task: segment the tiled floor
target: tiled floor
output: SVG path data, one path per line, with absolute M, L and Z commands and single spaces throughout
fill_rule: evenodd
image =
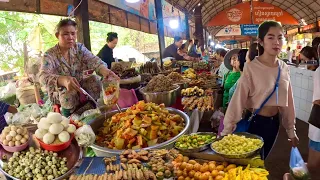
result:
M 273 148 L 271 154 L 268 158 L 265 163 L 266 164 L 266 168 L 270 173 L 269 180 L 282 180 L 284 173 L 289 172 L 289 162 L 290 156 L 291 146 L 287 139 L 287 135 L 283 127 L 281 126 L 277 140 L 274 147 Z M 297 127 L 297 133 L 300 140 L 299 145 L 298 147 L 301 154 L 305 161 L 307 161 L 308 153 L 308 124 L 300 120 L 297 120 L 296 129 Z M 204 122 L 200 124 L 200 127 L 199 131 L 211 131 L 210 127 L 210 123 Z

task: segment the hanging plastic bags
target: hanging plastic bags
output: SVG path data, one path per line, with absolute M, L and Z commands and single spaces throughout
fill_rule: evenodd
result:
M 292 147 L 291 153 L 289 167 L 290 165 L 290 172 L 292 176 L 293 176 L 295 180 L 309 180 L 310 178 L 310 176 L 308 170 L 304 161 L 297 147 Z

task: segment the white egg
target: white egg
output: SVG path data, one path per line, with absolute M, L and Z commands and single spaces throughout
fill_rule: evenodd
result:
M 65 142 L 69 141 L 70 137 L 70 134 L 68 132 L 64 131 L 62 131 L 58 136 L 59 140 L 64 143 Z
M 12 126 L 11 129 L 11 131 L 16 131 L 17 129 L 17 127 L 16 126 Z
M 67 132 L 72 133 L 74 133 L 76 131 L 76 127 L 72 124 L 69 124 L 67 130 Z
M 19 134 L 14 138 L 18 141 L 20 141 L 22 138 L 23 137 Z
M 27 134 L 25 134 L 24 137 L 25 139 L 29 139 L 29 135 Z
M 16 134 L 22 134 L 23 132 L 24 131 L 20 128 L 18 128 L 16 132 L 18 133 Z
M 12 136 L 8 135 L 6 136 L 6 140 L 11 141 L 12 140 Z
M 51 124 L 49 123 L 45 120 L 40 120 L 40 121 L 37 126 L 38 126 L 38 129 L 44 129 L 48 130 Z
M 9 132 L 11 131 L 10 127 L 5 127 L 2 132 L 10 133 Z
M 10 133 L 10 136 L 14 137 L 18 134 L 13 130 L 11 131 L 10 131 L 9 135 Z
M 52 134 L 56 135 L 62 132 L 64 128 L 62 124 L 60 123 L 54 123 L 56 124 L 52 124 L 49 128 L 49 132 Z
M 69 124 L 69 121 L 64 119 L 65 120 L 62 120 L 61 124 L 65 127 L 63 128 L 67 128 Z
M 51 123 L 60 123 L 62 120 L 62 115 L 59 113 L 53 112 L 49 112 L 47 116 L 47 121 Z
M 22 138 L 20 141 L 22 145 L 23 144 L 27 142 L 27 139 L 26 138 Z
M 54 135 L 48 132 L 49 133 L 46 133 L 43 137 L 43 142 L 46 144 L 50 144 L 54 141 L 55 137 Z
M 43 137 L 48 131 L 44 129 L 38 129 L 35 131 L 35 135 L 38 139 L 42 139 Z

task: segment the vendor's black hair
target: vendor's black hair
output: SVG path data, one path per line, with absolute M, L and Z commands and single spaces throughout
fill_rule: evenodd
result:
M 196 39 L 194 41 L 194 45 L 198 45 L 199 41 L 200 40 Z
M 223 57 L 226 57 L 224 56 L 228 53 L 227 52 L 226 50 L 222 48 L 218 48 L 216 51 L 217 54 Z
M 241 49 L 238 54 L 238 61 L 240 62 L 240 66 L 238 67 L 240 67 L 240 71 L 244 71 L 243 70 L 246 60 L 246 55 L 248 51 L 248 49 Z
M 69 18 L 65 19 L 61 19 L 57 25 L 56 28 L 56 33 L 60 33 L 59 32 L 62 27 L 68 26 L 70 25 L 75 27 L 75 28 L 77 27 L 77 23 L 73 20 Z
M 257 55 L 258 57 L 259 52 L 258 54 L 258 43 L 252 43 L 249 48 L 249 58 L 252 62 L 254 60 Z
M 175 36 L 174 38 L 174 42 L 178 42 L 179 41 L 183 39 L 179 36 Z
M 183 43 L 179 49 L 181 50 L 185 48 L 186 44 L 184 42 L 184 45 Z
M 317 54 L 314 48 L 309 46 L 306 46 L 302 48 L 300 52 L 300 54 L 302 54 L 306 57 L 311 60 L 313 59 L 316 60 L 317 58 Z
M 273 21 L 265 21 L 259 25 L 258 32 L 258 38 L 262 41 L 263 41 L 265 36 L 266 36 L 268 32 L 271 27 L 278 27 L 282 29 L 283 30 L 282 26 L 279 22 Z M 259 54 L 260 55 L 262 55 L 264 53 L 264 49 L 263 46 L 260 45 L 262 44 L 258 44 Z
M 118 39 L 118 34 L 114 32 L 109 32 L 107 35 L 107 42 L 110 42 L 116 39 Z

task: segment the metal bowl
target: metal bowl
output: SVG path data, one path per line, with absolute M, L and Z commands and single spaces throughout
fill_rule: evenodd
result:
M 206 144 L 205 144 L 202 146 L 197 148 L 189 149 L 183 149 L 176 147 L 176 143 L 175 141 L 174 147 L 180 151 L 182 152 L 189 153 L 194 153 L 198 152 L 203 151 L 209 148 L 210 144 L 211 144 L 216 141 L 216 139 L 211 142 Z M 196 133 L 191 133 L 190 135 L 198 134 L 199 135 L 211 135 L 217 137 L 216 133 L 208 132 L 198 132 Z
M 176 101 L 178 93 L 178 91 L 180 87 L 179 85 L 173 85 L 175 88 L 173 90 L 161 92 L 145 92 L 145 87 L 144 87 L 139 90 L 142 95 L 144 100 L 147 102 L 152 102 L 158 104 L 164 103 L 166 105 L 164 106 L 169 106 L 173 105 Z
M 256 149 L 250 152 L 248 152 L 244 154 L 235 154 L 229 155 L 221 153 L 215 150 L 212 146 L 213 142 L 210 146 L 211 148 L 214 152 L 215 153 L 223 157 L 231 159 L 237 159 L 246 158 L 251 156 L 259 152 L 261 148 L 262 148 L 264 143 L 262 143 L 261 147 L 259 147 Z M 263 142 L 263 138 L 259 136 L 252 134 L 244 132 L 241 132 L 237 133 L 233 133 L 233 134 L 241 136 L 245 136 L 246 138 L 259 139 Z M 215 142 L 216 142 L 223 139 L 223 137 L 218 137 L 220 138 L 217 138 Z
M 183 130 L 176 136 L 169 140 L 159 144 L 145 148 L 141 148 L 145 150 L 152 149 L 169 149 L 173 147 L 175 141 L 180 137 L 186 133 L 189 128 L 190 124 L 190 120 L 188 115 L 181 111 L 173 108 L 165 108 L 171 113 L 180 115 L 184 120 L 185 122 L 185 126 Z M 97 156 L 104 157 L 109 157 L 120 154 L 124 150 L 115 150 L 99 146 L 95 144 L 91 146 L 90 146 L 93 150 Z M 112 111 L 100 116 L 88 123 L 92 128 L 96 134 L 100 127 L 102 127 L 104 122 L 106 119 L 111 117 L 119 111 L 116 110 Z M 124 111 L 128 108 L 125 108 L 121 110 Z
M 69 147 L 66 149 L 62 151 L 58 152 L 58 156 L 61 157 L 66 157 L 67 159 L 67 166 L 69 170 L 68 170 L 66 174 L 62 175 L 54 180 L 59 180 L 66 179 L 73 173 L 75 168 L 81 164 L 83 155 L 83 151 L 82 150 L 78 145 L 75 139 L 73 139 Z M 39 148 L 38 142 L 35 139 L 35 137 L 30 137 L 29 143 L 29 147 L 32 147 Z M 14 180 L 20 180 L 10 175 L 2 169 L 4 162 L 3 160 L 0 160 L 0 171 L 6 175 L 8 177 Z M 10 153 L 6 151 L 2 148 L 0 148 L 0 153 L 1 157 L 6 154 L 8 159 L 12 156 L 13 153 Z M 38 126 L 34 125 L 28 125 L 27 130 L 28 128 L 29 133 L 34 133 Z

